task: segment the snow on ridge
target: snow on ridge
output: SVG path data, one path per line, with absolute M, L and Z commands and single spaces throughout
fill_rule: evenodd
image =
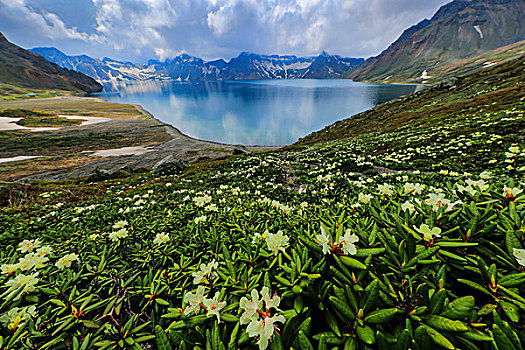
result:
M 483 31 L 482 33 L 481 26 L 479 25 L 475 25 L 474 28 L 478 33 L 480 35 L 480 39 L 483 39 L 484 35 L 483 37 Z

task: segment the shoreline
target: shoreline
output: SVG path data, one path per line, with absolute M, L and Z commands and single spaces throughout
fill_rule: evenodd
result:
M 197 139 L 184 134 L 177 128 L 161 121 L 140 105 L 108 102 L 98 97 L 82 96 L 61 96 L 59 97 L 0 102 L 0 109 L 9 108 L 20 108 L 49 111 L 62 115 L 74 115 L 78 117 L 100 117 L 109 119 L 103 123 L 66 127 L 51 131 L 1 131 L 6 137 L 0 140 L 0 158 L 6 159 L 10 158 L 21 160 L 0 163 L 0 181 L 12 181 L 23 182 L 45 180 L 62 180 L 85 177 L 93 174 L 98 169 L 103 169 L 113 173 L 122 169 L 151 168 L 159 161 L 168 156 L 172 156 L 191 162 L 217 159 L 234 155 L 234 149 L 243 146 L 252 152 L 261 152 L 277 150 L 284 146 L 237 145 Z M 145 147 L 152 151 L 144 153 L 140 150 Z M 122 149 L 131 151 L 122 153 Z

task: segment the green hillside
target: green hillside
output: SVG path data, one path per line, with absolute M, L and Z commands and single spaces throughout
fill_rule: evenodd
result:
M 522 349 L 525 342 L 525 133 L 524 58 L 461 79 L 455 86 L 425 91 L 386 104 L 312 134 L 293 146 L 280 151 L 197 163 L 181 174 L 154 178 L 150 172 L 102 182 L 76 181 L 3 186 L 6 207 L 0 208 L 0 349 L 339 349 Z
M 354 70 L 348 73 L 350 78 L 360 81 L 419 82 L 426 80 L 422 75 L 425 70 L 429 76 L 439 77 L 442 66 L 451 64 L 475 57 L 511 44 L 525 40 L 525 26 L 523 26 L 525 15 L 525 3 L 521 0 L 455 0 L 441 7 L 431 19 L 427 19 L 408 29 L 391 45 L 378 56 L 370 58 Z
M 23 49 L 11 43 L 0 33 L 0 83 L 1 95 L 17 94 L 19 89 L 36 89 L 40 90 L 44 89 L 63 90 L 78 92 L 97 92 L 102 90 L 102 85 L 93 79 L 81 73 L 71 70 L 64 69 L 55 64 L 48 61 L 43 57 L 39 55 Z

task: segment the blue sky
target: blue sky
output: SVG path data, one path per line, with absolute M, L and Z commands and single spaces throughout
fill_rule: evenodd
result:
M 369 57 L 378 54 L 399 37 L 403 30 L 425 18 L 430 17 L 449 0 L 0 0 L 0 31 L 11 41 L 25 48 L 40 46 L 54 46 L 68 54 L 85 54 L 100 58 L 105 56 L 123 60 L 143 62 L 150 58 L 166 59 L 184 53 L 208 59 L 221 58 L 229 59 L 244 51 L 268 54 L 314 55 L 324 51 L 350 57 Z

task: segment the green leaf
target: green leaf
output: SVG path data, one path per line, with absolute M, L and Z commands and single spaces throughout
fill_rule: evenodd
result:
M 493 333 L 495 342 L 498 347 L 498 349 L 505 350 L 517 350 L 513 343 L 510 340 L 500 327 L 496 324 L 494 324 L 492 328 Z
M 366 270 L 366 266 L 364 264 L 357 260 L 349 257 L 347 256 L 341 256 L 340 259 L 342 263 L 346 266 L 350 268 L 361 270 Z
M 87 328 L 96 329 L 100 328 L 100 325 L 93 321 L 89 320 L 82 320 L 82 324 Z
M 425 318 L 426 323 L 430 326 L 439 330 L 444 331 L 460 332 L 464 332 L 468 331 L 468 327 L 464 323 L 460 321 L 454 321 L 447 318 L 435 315 L 430 315 Z
M 438 345 L 446 349 L 450 349 L 451 350 L 455 349 L 454 345 L 444 336 L 440 333 L 434 329 L 426 325 L 422 325 L 432 340 Z
M 370 345 L 374 344 L 376 340 L 375 338 L 375 334 L 374 330 L 370 327 L 366 325 L 364 326 L 359 326 L 359 324 L 356 328 L 358 338 L 366 344 Z
M 436 292 L 435 292 L 430 301 L 429 310 L 431 314 L 437 314 L 441 312 L 443 308 L 443 305 L 447 295 L 447 291 L 445 289 L 441 289 Z
M 366 322 L 378 324 L 376 323 L 382 323 L 387 322 L 394 318 L 396 314 L 401 313 L 401 310 L 400 310 L 396 308 L 389 308 L 391 309 L 386 309 L 378 310 L 370 312 L 366 318 L 364 319 Z
M 386 249 L 384 248 L 358 248 L 357 251 L 357 253 L 352 257 L 365 258 L 371 255 L 372 256 L 379 255 L 384 253 Z
M 301 329 L 298 333 L 298 337 L 300 348 L 302 350 L 315 350 L 305 334 Z
M 513 230 L 507 230 L 506 233 L 505 238 L 505 242 L 507 250 L 508 253 L 510 257 L 513 257 L 513 248 L 522 249 L 521 243 L 516 235 Z
M 160 325 L 156 325 L 155 330 L 155 336 L 157 347 L 160 350 L 173 350 L 173 349 L 165 331 L 164 330 Z
M 456 299 L 450 303 L 448 305 L 442 313 L 441 311 L 441 316 L 451 319 L 456 320 L 462 319 L 468 316 L 472 311 L 475 305 L 475 300 L 473 296 L 466 296 L 461 298 Z
M 332 304 L 334 308 L 350 320 L 355 320 L 356 316 L 348 306 L 342 301 L 336 297 L 330 295 L 329 299 Z
M 468 280 L 462 279 L 458 279 L 457 281 L 466 285 L 478 291 L 488 295 L 492 295 L 491 294 L 486 288 L 482 286 L 477 283 Z
M 507 316 L 508 316 L 511 321 L 515 322 L 519 322 L 520 318 L 518 310 L 519 310 L 517 306 L 512 303 L 502 300 L 498 301 L 498 302 Z

